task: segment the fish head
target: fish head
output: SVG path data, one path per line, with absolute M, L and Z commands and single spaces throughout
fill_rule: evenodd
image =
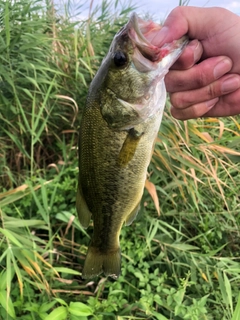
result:
M 145 21 L 133 13 L 128 22 L 115 36 L 110 47 L 109 51 L 93 81 L 91 93 L 98 92 L 98 99 L 102 116 L 107 123 L 109 127 L 118 130 L 128 130 L 152 116 L 156 114 L 159 110 L 163 112 L 166 98 L 166 91 L 164 83 L 164 77 L 173 63 L 177 60 L 188 41 L 186 37 L 174 41 L 159 47 L 152 44 L 152 39 L 161 28 L 162 26 L 152 21 Z

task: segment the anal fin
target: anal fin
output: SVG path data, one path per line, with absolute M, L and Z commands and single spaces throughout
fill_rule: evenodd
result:
M 125 225 L 128 226 L 132 224 L 132 223 L 135 219 L 139 211 L 140 207 L 140 203 L 138 203 L 134 209 L 132 211 L 127 217 L 125 221 Z

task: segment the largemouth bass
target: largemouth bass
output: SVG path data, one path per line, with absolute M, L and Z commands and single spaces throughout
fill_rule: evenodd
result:
M 116 279 L 119 275 L 121 267 L 121 257 L 119 241 L 119 235 L 123 224 L 130 225 L 137 215 L 142 197 L 148 167 L 161 121 L 166 99 L 166 91 L 164 83 L 164 77 L 170 67 L 180 55 L 187 41 L 186 37 L 160 47 L 151 44 L 151 40 L 161 26 L 151 21 L 145 21 L 139 18 L 136 14 L 132 14 L 127 24 L 115 35 L 107 55 L 104 59 L 90 86 L 80 128 L 79 147 L 79 181 L 76 204 L 79 220 L 83 227 L 87 228 L 92 217 L 94 226 L 92 238 L 88 250 L 82 274 L 83 278 L 91 278 L 103 273 Z

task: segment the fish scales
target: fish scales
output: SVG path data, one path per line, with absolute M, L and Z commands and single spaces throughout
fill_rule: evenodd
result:
M 80 223 L 86 228 L 92 217 L 94 227 L 83 270 L 83 277 L 91 278 L 102 273 L 115 279 L 119 276 L 121 267 L 121 258 L 119 240 L 119 235 L 123 224 L 129 225 L 133 221 L 137 214 L 142 196 L 148 167 L 161 121 L 166 98 L 166 92 L 163 79 L 169 68 L 179 55 L 183 49 L 187 39 L 183 39 L 163 48 L 155 48 L 141 32 L 141 26 L 149 26 L 155 30 L 161 27 L 153 22 L 145 22 L 134 13 L 128 22 L 114 38 L 108 54 L 102 63 L 90 86 L 88 95 L 82 118 L 79 139 L 79 182 L 76 203 Z M 167 51 L 169 58 L 163 58 Z
M 81 164 L 80 179 L 83 192 L 90 211 L 94 214 L 94 226 L 98 225 L 98 234 L 97 238 L 100 244 L 102 239 L 104 243 L 113 241 L 114 238 L 109 237 L 109 233 L 104 231 L 110 226 L 114 229 L 119 229 L 129 214 L 134 210 L 136 203 L 140 202 L 146 177 L 146 168 L 150 162 L 153 141 L 156 136 L 160 122 L 157 118 L 148 120 L 142 125 L 138 125 L 144 132 L 139 143 L 133 159 L 122 168 L 117 164 L 120 151 L 128 133 L 124 131 L 119 132 L 109 129 L 106 123 L 99 112 L 97 107 L 91 106 L 84 116 L 81 129 L 83 133 L 80 142 Z M 100 236 L 99 228 L 103 231 Z M 110 211 L 103 210 L 107 207 Z M 114 224 L 109 223 L 114 220 Z M 91 188 L 87 187 L 91 184 Z M 148 129 L 151 125 L 151 130 Z M 155 124 L 155 130 L 153 130 Z

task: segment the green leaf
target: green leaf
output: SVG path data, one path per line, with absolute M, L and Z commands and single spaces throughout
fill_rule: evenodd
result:
M 232 295 L 231 285 L 229 280 L 225 272 L 224 273 L 224 282 L 226 290 L 226 292 L 228 300 L 232 314 L 233 314 L 233 310 Z
M 81 275 L 81 273 L 75 270 L 69 268 L 61 267 L 55 267 L 55 270 L 58 272 L 70 274 L 77 275 Z
M 199 250 L 199 248 L 195 246 L 184 243 L 174 243 L 170 244 L 170 246 L 178 250 L 185 251 L 192 251 Z
M 33 220 L 19 219 L 11 217 L 7 219 L 9 220 L 7 221 L 5 221 L 4 225 L 6 229 L 12 228 L 37 227 L 45 226 L 45 222 L 42 220 Z
M 5 290 L 1 290 L 0 293 L 0 303 L 2 306 L 11 317 L 15 319 L 16 318 L 15 311 L 13 306 L 12 301 L 10 297 L 7 297 L 7 291 Z
M 14 268 L 10 268 L 12 267 L 8 268 L 7 267 L 6 271 L 4 270 L 1 272 L 0 277 L 0 291 L 5 290 L 7 289 L 7 285 L 10 281 L 10 284 L 14 275 L 15 275 Z M 9 255 L 9 252 L 8 253 Z
M 44 313 L 51 309 L 57 302 L 55 299 L 54 301 L 52 301 L 49 303 L 44 303 L 40 306 L 39 311 L 39 313 Z
M 182 288 L 180 289 L 175 293 L 173 297 L 174 297 L 174 299 L 178 306 L 182 304 L 185 293 L 185 288 Z
M 58 307 L 49 314 L 45 319 L 46 320 L 66 320 L 67 318 L 68 311 L 67 313 L 67 308 L 63 306 L 59 306 L 61 307 Z
M 11 232 L 8 230 L 0 228 L 0 233 L 2 233 L 8 240 L 16 245 L 16 246 L 21 247 L 22 247 L 22 244 L 16 239 L 12 233 L 13 232 Z
M 5 7 L 4 22 L 5 28 L 4 28 L 6 36 L 6 45 L 9 46 L 10 44 L 10 36 L 11 38 L 10 26 L 9 19 L 10 21 L 9 14 L 9 3 L 7 0 L 5 3 Z
M 60 304 L 67 307 L 68 305 L 67 304 L 63 299 L 59 298 L 55 298 L 55 302 L 56 301 Z
M 70 222 L 69 221 L 69 219 L 71 219 L 73 215 L 72 214 L 72 213 L 65 211 L 62 212 L 57 214 L 56 217 L 58 219 L 66 223 Z M 76 216 L 73 221 L 73 226 L 75 227 L 82 232 L 89 238 L 90 238 L 89 235 L 83 228 L 80 224 L 78 220 L 77 218 L 76 220 Z
M 240 318 L 240 295 L 239 293 L 237 304 L 233 314 L 233 316 L 231 320 L 239 320 Z
M 72 314 L 70 316 L 70 320 L 86 320 L 90 319 L 86 316 L 87 317 L 83 316 L 76 316 Z
M 45 320 L 48 315 L 48 314 L 43 312 L 43 313 L 38 312 L 38 316 L 42 319 L 40 320 Z
M 68 309 L 69 313 L 78 316 L 88 316 L 93 314 L 93 313 L 92 309 L 88 306 L 80 302 L 70 302 L 70 305 Z
M 168 320 L 168 318 L 167 318 L 159 313 L 158 313 L 154 311 L 152 313 L 156 318 L 158 320 Z

